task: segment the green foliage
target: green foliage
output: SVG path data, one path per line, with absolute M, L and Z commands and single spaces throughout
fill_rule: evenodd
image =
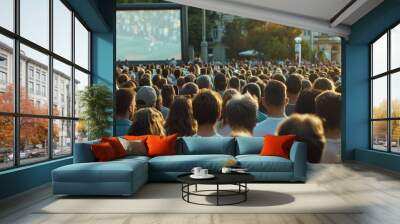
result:
M 113 101 L 112 94 L 108 87 L 104 85 L 92 85 L 94 86 L 84 88 L 86 89 L 80 93 L 80 107 L 83 108 L 82 116 L 82 120 L 84 120 L 87 125 L 89 133 L 89 139 L 91 140 L 111 135 L 107 131 L 112 125 L 112 114 L 113 116 L 112 107 Z

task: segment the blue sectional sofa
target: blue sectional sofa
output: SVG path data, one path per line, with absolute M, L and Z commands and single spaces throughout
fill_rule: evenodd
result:
M 290 153 L 290 159 L 272 156 L 258 156 L 263 145 L 263 137 L 210 137 L 206 138 L 198 137 L 184 137 L 178 139 L 176 145 L 177 155 L 152 157 L 140 156 L 129 156 L 122 159 L 106 162 L 96 162 L 89 145 L 99 142 L 95 141 L 75 144 L 74 163 L 53 170 L 52 175 L 54 194 L 80 195 L 132 195 L 143 185 L 148 182 L 176 181 L 178 175 L 189 172 L 194 167 L 199 166 L 208 169 L 212 172 L 217 172 L 231 160 L 236 160 L 241 167 L 246 169 L 256 177 L 256 181 L 263 182 L 304 182 L 306 178 L 306 172 L 307 150 L 305 144 L 300 142 L 295 142 L 292 146 Z

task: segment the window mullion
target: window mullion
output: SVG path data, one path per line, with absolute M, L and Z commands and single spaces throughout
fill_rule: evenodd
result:
M 20 107 L 19 103 L 20 99 L 20 46 L 19 39 L 15 37 L 14 42 L 14 69 L 13 67 L 14 75 L 14 112 L 18 114 L 20 111 Z M 20 166 L 20 155 L 19 151 L 20 147 L 20 118 L 15 116 L 14 117 L 14 127 L 13 131 L 14 131 L 13 137 L 14 141 L 14 166 Z M 19 11 L 20 5 L 20 0 L 14 0 L 14 27 L 15 31 L 19 36 L 20 26 L 20 18 Z
M 391 75 L 390 72 L 387 76 L 387 88 L 388 90 L 387 95 L 388 101 L 387 105 L 388 109 L 388 118 L 390 118 L 392 117 L 391 104 Z M 392 124 L 391 126 L 392 121 L 390 119 L 387 124 L 388 126 L 387 125 L 388 147 L 388 152 L 391 152 L 392 141 L 391 138 L 391 134 Z M 387 33 L 387 71 L 390 71 L 390 30 Z

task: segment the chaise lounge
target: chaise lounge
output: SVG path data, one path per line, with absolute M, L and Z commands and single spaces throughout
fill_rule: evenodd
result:
M 56 169 L 52 171 L 53 194 L 80 195 L 132 195 L 142 186 L 149 181 L 156 182 L 176 181 L 178 175 L 190 172 L 192 168 L 198 166 L 206 168 L 213 172 L 217 172 L 231 160 L 236 160 L 239 166 L 247 169 L 255 177 L 257 182 L 306 182 L 306 172 L 307 150 L 305 144 L 300 142 L 294 142 L 290 151 L 290 159 L 273 156 L 259 156 L 264 141 L 262 137 L 239 137 L 235 138 L 229 137 L 211 137 L 207 138 L 195 137 L 182 137 L 177 140 L 176 147 L 177 155 L 151 157 L 143 156 L 128 156 L 121 159 L 105 162 L 97 162 L 91 150 L 91 144 L 100 143 L 96 141 L 75 144 L 74 163 Z

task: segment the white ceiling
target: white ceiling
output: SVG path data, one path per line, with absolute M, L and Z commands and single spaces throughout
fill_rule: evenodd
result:
M 255 19 L 272 22 L 284 25 L 306 29 L 346 37 L 351 33 L 350 26 L 382 2 L 384 0 L 169 0 L 172 2 L 219 12 Z M 337 17 L 335 17 L 338 13 L 350 3 L 353 3 Z

